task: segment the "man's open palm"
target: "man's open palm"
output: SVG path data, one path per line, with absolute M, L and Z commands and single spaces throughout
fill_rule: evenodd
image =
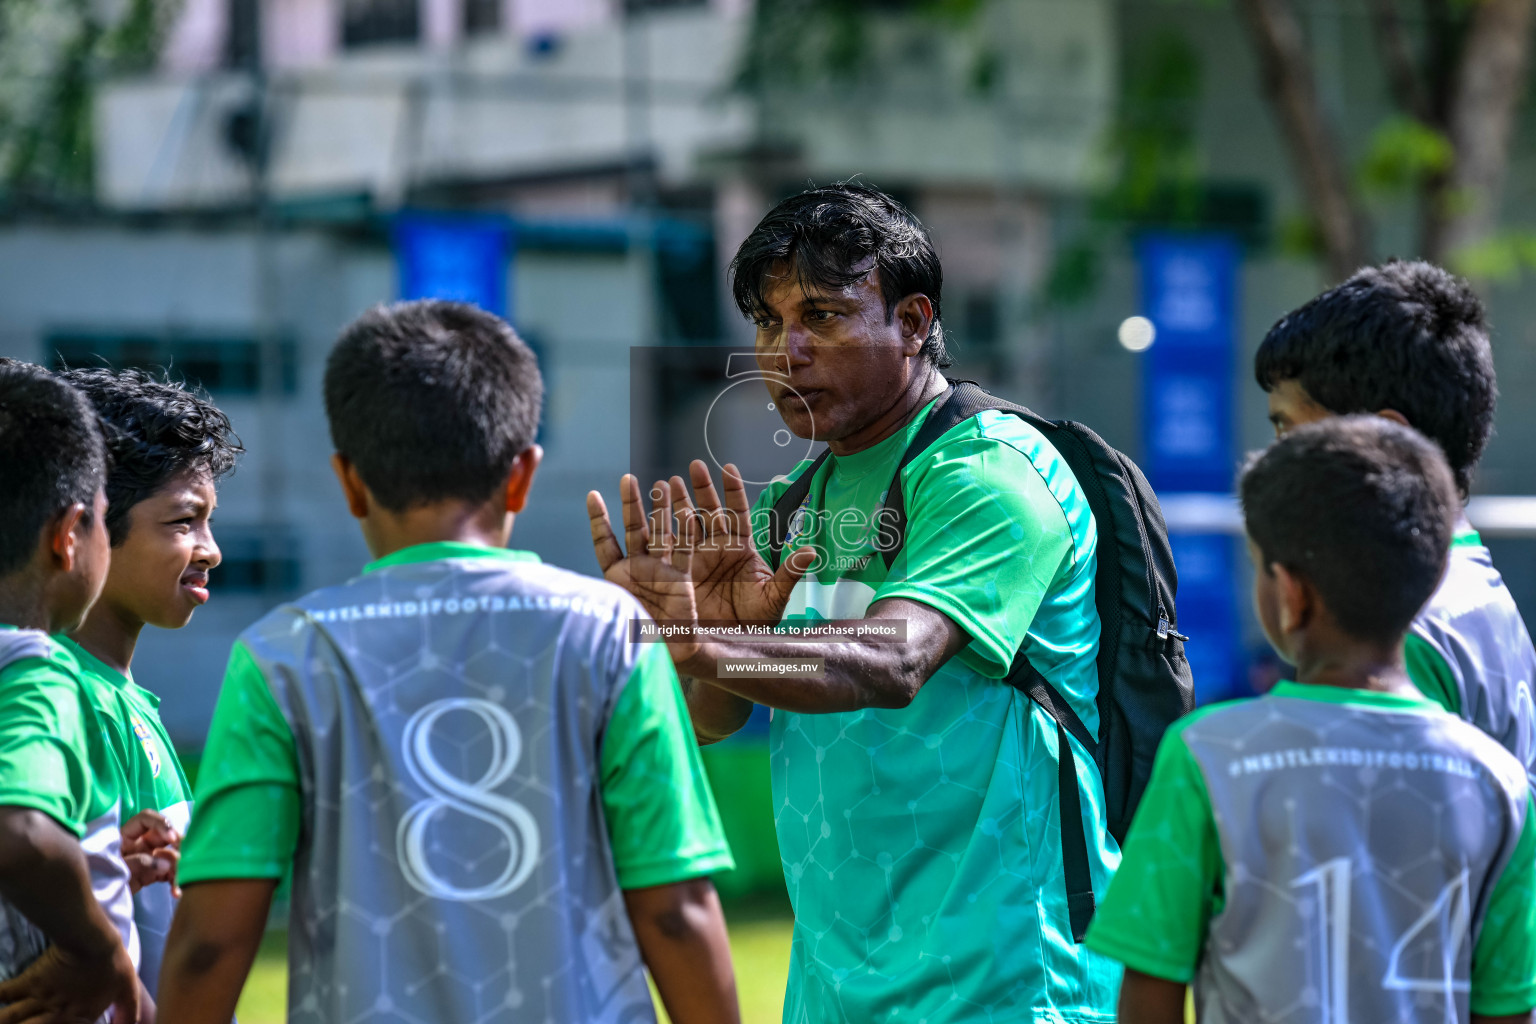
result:
M 687 541 L 658 517 L 656 536 L 652 536 L 636 477 L 626 474 L 620 480 L 620 494 L 626 541 L 622 546 L 616 536 L 604 501 L 597 491 L 588 492 L 587 505 L 595 553 L 604 578 L 631 593 L 654 620 L 695 625 L 698 620 L 689 568 Z M 679 662 L 697 652 L 698 643 L 691 636 L 668 642 L 669 652 Z
M 587 500 L 594 549 L 605 578 L 633 594 L 654 619 L 676 622 L 778 622 L 793 588 L 814 555 L 810 548 L 794 552 L 775 573 L 758 554 L 751 541 L 750 512 L 740 474 L 729 464 L 724 479 L 725 501 L 722 505 L 706 466 L 696 460 L 690 468 L 698 503 L 696 508 L 681 477 L 656 484 L 651 491 L 652 509 L 648 517 L 636 477 L 625 475 L 620 484 L 625 543 L 620 546 L 601 495 L 591 491 Z M 687 645 L 668 643 L 675 659 L 682 661 L 694 652 Z
M 786 556 L 776 572 L 759 554 L 753 540 L 750 510 L 742 477 L 734 464 L 725 464 L 722 481 L 723 503 L 706 464 L 696 459 L 689 465 L 694 501 L 681 477 L 673 477 L 668 488 L 674 521 L 692 520 L 699 527 L 692 543 L 692 574 L 699 617 L 703 620 L 776 624 L 782 616 L 794 587 L 814 559 L 814 548 L 801 548 Z

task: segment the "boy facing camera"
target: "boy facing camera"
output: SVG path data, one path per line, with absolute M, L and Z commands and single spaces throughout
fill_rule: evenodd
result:
M 134 911 L 141 949 L 140 974 L 150 995 L 155 994 L 164 945 L 174 913 L 175 848 L 190 822 L 192 791 L 159 714 L 159 697 L 135 683 L 131 663 L 144 626 L 181 629 L 209 598 L 208 575 L 222 557 L 210 529 L 218 480 L 233 469 L 240 448 L 227 417 L 208 400 L 182 386 L 135 369 L 86 368 L 60 374 L 92 403 L 104 424 L 111 466 L 106 479 L 106 527 L 112 546 L 111 564 L 101 595 L 83 622 L 60 641 L 79 664 L 94 706 L 108 728 L 109 745 L 117 765 L 125 818 L 123 852 L 135 872 Z
M 132 950 L 135 945 L 127 869 L 120 856 L 120 808 L 112 761 L 77 662 L 48 634 L 77 626 L 101 590 L 109 559 L 103 487 L 107 461 L 95 414 L 83 396 L 38 366 L 0 359 L 0 898 L 0 979 L 0 1002 L 15 1020 L 93 1020 L 110 1007 L 120 1022 L 139 1020 L 139 992 Z
M 168 943 L 160 990 L 164 1017 L 179 1024 L 227 1024 L 263 932 L 273 889 L 292 867 L 289 1021 L 654 1021 L 644 968 L 648 967 L 675 1024 L 735 1022 L 738 1012 L 723 915 L 708 875 L 732 865 L 666 647 L 628 641 L 641 607 L 617 587 L 540 564 L 534 554 L 505 548 L 543 452 L 534 442 L 543 389 L 533 354 L 505 322 L 469 306 L 426 300 L 374 309 L 344 330 L 329 359 L 324 386 L 337 477 L 374 560 L 355 578 L 279 608 L 242 634 L 233 651 L 202 761 L 197 804 L 179 870 L 185 892 Z
M 1163 741 L 1119 870 L 1087 936 L 1089 946 L 1126 964 L 1119 1009 L 1124 1024 L 1183 1022 L 1186 984 L 1194 982 L 1196 1018 L 1203 1022 L 1447 1021 L 1528 1022 L 1536 1002 L 1536 840 L 1525 768 L 1493 739 L 1427 700 L 1408 678 L 1403 661 L 1404 634 L 1443 574 L 1460 504 L 1453 477 L 1437 447 L 1413 431 L 1379 417 L 1355 416 L 1295 428 L 1250 463 L 1241 482 L 1258 617 L 1273 647 L 1297 672 L 1264 697 L 1206 707 L 1174 724 Z

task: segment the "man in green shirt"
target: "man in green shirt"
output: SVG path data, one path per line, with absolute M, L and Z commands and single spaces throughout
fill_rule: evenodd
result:
M 1278 434 L 1335 414 L 1374 413 L 1416 428 L 1442 447 L 1464 502 L 1493 428 L 1497 386 L 1484 305 L 1468 285 L 1440 268 L 1424 262 L 1392 262 L 1363 270 L 1278 321 L 1256 352 L 1255 375 L 1269 397 L 1270 418 Z M 1460 514 L 1445 576 L 1409 629 L 1405 652 L 1408 675 L 1427 698 L 1475 725 L 1506 747 L 1536 780 L 1536 652 L 1523 619 L 1488 550 L 1465 516 Z
M 674 1024 L 729 1024 L 739 1018 L 724 920 L 709 875 L 732 866 L 671 663 L 661 648 L 629 641 L 639 605 L 615 586 L 540 564 L 533 554 L 505 548 L 543 452 L 534 442 L 543 389 L 534 355 L 505 322 L 467 305 L 425 301 L 374 309 L 346 328 L 328 360 L 324 393 L 336 451 L 332 464 L 374 559 L 358 577 L 279 607 L 242 634 L 232 653 L 202 762 L 197 805 L 179 869 L 185 895 L 177 914 L 161 980 L 162 1010 L 175 1024 L 226 1024 L 265 925 L 271 894 L 286 869 L 293 869 L 288 1020 L 318 1024 L 415 1020 L 454 1024 L 655 1021 L 644 969 L 649 968 Z
M 193 793 L 158 712 L 159 698 L 133 681 L 131 665 L 138 638 L 146 625 L 167 629 L 182 629 L 209 598 L 209 574 L 222 558 L 211 529 L 218 480 L 233 469 L 240 448 L 227 417 L 207 399 L 178 384 L 136 369 L 118 370 L 91 368 L 67 371 L 60 375 L 89 399 L 106 426 L 111 466 L 104 488 L 108 499 L 106 525 L 112 545 L 111 566 L 101 595 L 79 627 L 60 640 L 81 665 L 95 708 L 105 721 L 124 802 L 124 855 L 139 870 L 133 908 L 140 942 L 140 974 L 150 995 L 155 995 L 163 950 L 175 908 L 174 887 L 177 846 L 189 823 Z
M 741 729 L 756 702 L 774 708 L 769 747 L 779 845 L 796 921 L 784 1015 L 785 1024 L 836 1022 L 1110 1021 L 1119 974 L 1112 962 L 1073 942 L 1060 843 L 1058 733 L 1052 718 L 1003 679 L 1022 650 L 1092 730 L 1097 730 L 1096 526 L 1078 482 L 1048 440 L 1018 418 L 990 411 L 959 423 L 897 473 L 904 452 L 946 387 L 938 258 L 921 223 L 890 197 L 862 186 L 838 185 L 793 196 L 772 210 L 740 247 L 733 266 L 737 306 L 757 324 L 757 351 L 770 399 L 792 433 L 827 442 L 832 453 L 782 537 L 765 511 L 811 464 L 792 467 L 750 507 L 740 473 L 725 467 L 723 502 L 702 462 L 691 466 L 697 515 L 681 478 L 655 485 L 659 522 L 647 525 L 637 480 L 621 483 L 626 543 L 619 545 L 600 495 L 588 496 L 598 560 L 608 578 L 632 590 L 657 620 L 798 629 L 843 619 L 852 631 L 829 642 L 805 643 L 681 631 L 668 641 L 700 740 L 713 743 Z M 1093 886 L 1102 893 L 1119 856 L 1105 825 L 1104 791 L 1091 755 L 1078 749 L 1075 758 Z M 905 544 L 888 570 L 889 539 L 879 514 L 892 487 L 901 487 L 908 517 Z M 775 571 L 761 555 L 782 538 L 784 559 Z M 819 659 L 818 675 L 786 671 L 805 659 Z
M 102 487 L 107 461 L 96 419 L 84 397 L 37 366 L 5 360 L 0 361 L 0 980 L 0 1002 L 15 1019 L 55 1022 L 93 1020 L 110 1008 L 120 1023 L 139 1020 L 139 989 L 132 952 L 135 943 L 126 867 L 120 857 L 118 794 L 100 720 L 91 705 L 78 665 L 47 634 L 76 626 L 101 590 L 109 558 Z
M 1414 431 L 1375 416 L 1352 416 L 1296 428 L 1251 463 L 1240 486 L 1255 574 L 1254 603 L 1269 641 L 1298 674 L 1263 697 L 1205 708 L 1175 723 L 1163 740 L 1117 874 L 1088 934 L 1087 944 L 1126 963 L 1119 1018 L 1125 1024 L 1184 1024 L 1186 984 L 1194 982 L 1196 1018 L 1204 1024 L 1337 1024 L 1344 1021 L 1471 1021 L 1475 1024 L 1529 1024 L 1536 1001 L 1536 825 L 1525 767 L 1490 737 L 1424 698 L 1404 671 L 1403 642 L 1410 623 L 1441 578 L 1459 504 L 1449 469 L 1436 447 Z

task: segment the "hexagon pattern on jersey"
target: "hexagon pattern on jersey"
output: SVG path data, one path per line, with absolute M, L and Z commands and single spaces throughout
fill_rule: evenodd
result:
M 616 588 L 553 568 L 523 565 L 514 575 L 495 562 L 455 560 L 390 566 L 272 613 L 244 637 L 298 739 L 306 809 L 304 851 L 296 865 L 291 930 L 290 1020 L 298 1024 L 409 1024 L 526 1022 L 618 1024 L 654 1020 L 650 997 L 607 845 L 598 790 L 598 738 L 636 656 L 624 633 L 639 608 Z

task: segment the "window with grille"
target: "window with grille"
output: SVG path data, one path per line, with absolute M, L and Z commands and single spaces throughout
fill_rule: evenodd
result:
M 420 37 L 420 0 L 343 0 L 342 42 L 345 47 L 351 48 L 380 44 L 417 42 Z
M 45 339 L 44 360 L 55 368 L 103 366 L 165 371 L 173 377 L 223 395 L 256 395 L 263 392 L 263 346 L 254 339 L 237 337 L 169 336 L 151 333 L 57 332 Z M 297 350 L 292 340 L 278 340 L 271 355 L 272 390 L 287 395 L 297 391 Z

